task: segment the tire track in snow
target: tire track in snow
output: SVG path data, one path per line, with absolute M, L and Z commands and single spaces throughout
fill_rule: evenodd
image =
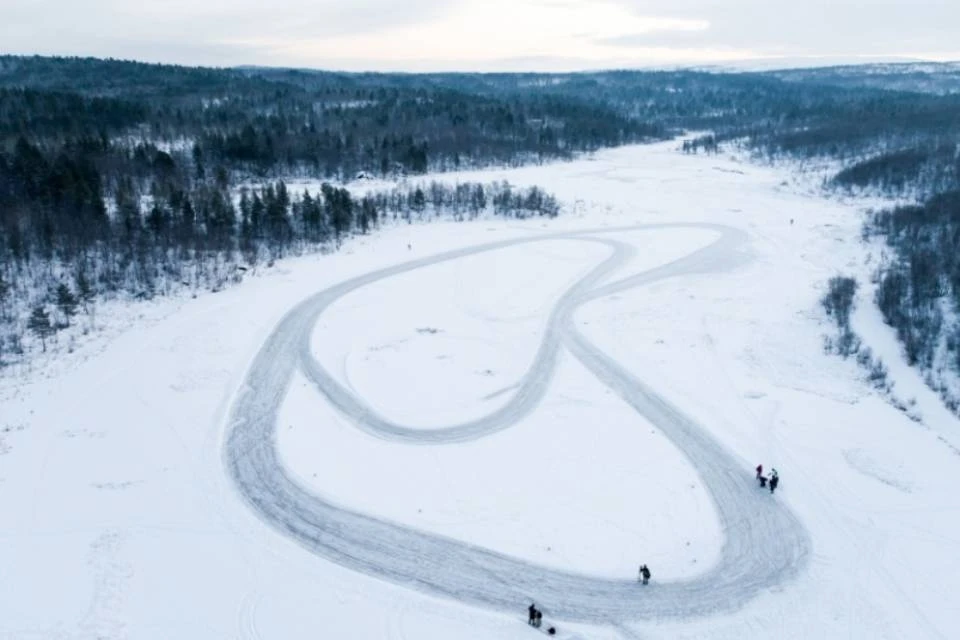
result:
M 611 624 L 644 619 L 681 619 L 731 611 L 799 574 L 810 556 L 810 543 L 804 528 L 783 504 L 756 490 L 748 468 L 689 417 L 588 340 L 576 327 L 572 317 L 577 308 L 591 301 L 665 278 L 724 271 L 744 262 L 745 234 L 737 229 L 707 224 L 658 224 L 549 234 L 484 244 L 407 262 L 345 281 L 303 301 L 284 316 L 253 361 L 232 408 L 223 452 L 225 467 L 238 490 L 260 518 L 317 555 L 357 571 L 415 589 L 469 603 L 515 612 L 533 599 L 554 619 Z M 355 425 L 374 436 L 414 444 L 443 444 L 469 441 L 511 426 L 534 410 L 548 390 L 560 348 L 566 348 L 600 380 L 660 430 L 686 455 L 713 499 L 725 538 L 718 564 L 697 577 L 640 588 L 634 581 L 614 580 L 552 569 L 450 538 L 418 530 L 330 504 L 298 484 L 281 463 L 276 448 L 276 416 L 297 366 L 338 410 L 349 416 Z M 508 403 L 487 416 L 439 429 L 421 429 L 386 420 L 337 381 L 310 354 L 310 336 L 320 314 L 341 296 L 382 279 L 467 256 L 518 245 L 557 239 L 599 242 L 611 247 L 611 255 L 579 280 L 555 303 L 535 358 Z M 721 235 L 716 241 L 677 260 L 613 282 L 604 282 L 631 257 L 631 246 L 598 236 L 619 232 L 679 228 L 711 230 Z

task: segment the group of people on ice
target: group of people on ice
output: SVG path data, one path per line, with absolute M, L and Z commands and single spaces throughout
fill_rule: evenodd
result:
M 779 478 L 777 470 L 772 467 L 769 478 L 763 475 L 763 465 L 759 464 L 756 469 L 756 477 L 759 482 L 761 488 L 764 488 L 769 485 L 770 493 L 774 493 L 779 483 Z
M 528 608 L 529 617 L 528 624 L 536 628 L 540 628 L 542 624 L 542 612 L 536 608 L 535 604 L 533 602 Z M 556 631 L 555 627 L 551 626 L 546 629 L 546 633 L 549 635 L 555 635 Z
M 769 487 L 770 493 L 773 494 L 779 484 L 779 476 L 776 468 L 771 468 L 769 477 L 764 475 L 763 465 L 759 464 L 756 468 L 756 476 L 761 488 Z M 528 608 L 529 615 L 528 624 L 540 629 L 542 622 L 542 612 L 532 603 Z M 648 584 L 651 577 L 651 572 L 646 564 L 640 564 L 638 574 L 638 582 L 644 585 Z M 546 631 L 548 635 L 555 635 L 556 631 L 555 627 L 550 626 Z

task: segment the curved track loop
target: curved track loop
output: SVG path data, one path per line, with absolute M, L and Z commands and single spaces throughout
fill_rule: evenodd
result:
M 699 425 L 591 343 L 575 327 L 572 314 L 580 306 L 595 299 L 669 277 L 719 272 L 743 263 L 746 234 L 733 228 L 703 224 L 662 224 L 551 234 L 486 244 L 404 263 L 343 282 L 302 302 L 283 318 L 253 361 L 232 408 L 224 452 L 228 473 L 257 515 L 317 555 L 366 574 L 464 602 L 516 612 L 533 599 L 555 618 L 609 624 L 641 619 L 692 618 L 737 609 L 762 592 L 791 579 L 803 569 L 811 550 L 805 529 L 782 503 L 756 490 L 740 462 Z M 639 588 L 634 581 L 612 580 L 554 570 L 469 544 L 335 506 L 301 487 L 281 464 L 276 448 L 276 417 L 297 364 L 323 395 L 362 430 L 378 437 L 415 444 L 439 444 L 468 441 L 508 427 L 529 414 L 546 394 L 561 346 L 567 349 L 607 386 L 666 435 L 690 461 L 714 501 L 725 538 L 718 564 L 696 578 Z M 504 406 L 485 417 L 440 429 L 421 429 L 394 423 L 379 415 L 337 381 L 312 356 L 309 346 L 311 333 L 320 314 L 336 300 L 358 288 L 398 274 L 487 251 L 556 238 L 600 242 L 612 248 L 612 254 L 569 289 L 554 306 L 537 353 L 516 392 Z M 610 233 L 670 228 L 694 228 L 718 232 L 718 240 L 678 260 L 605 285 L 604 280 L 629 259 L 632 249 L 624 243 L 599 237 Z

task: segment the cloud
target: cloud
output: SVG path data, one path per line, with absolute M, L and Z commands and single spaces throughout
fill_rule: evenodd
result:
M 640 15 L 657 8 L 662 15 L 683 18 L 695 16 L 710 23 L 710 29 L 694 32 L 631 33 L 622 37 L 606 39 L 603 44 L 616 47 L 671 46 L 690 47 L 746 47 L 764 51 L 766 55 L 888 55 L 906 51 L 956 51 L 957 25 L 960 21 L 960 3 L 943 0 L 876 0 L 866 3 L 861 0 L 806 0 L 802 2 L 778 0 L 727 0 L 721 3 L 708 0 L 673 0 L 669 3 L 646 0 L 616 0 L 623 6 Z
M 632 33 L 649 33 L 704 30 L 710 25 L 699 19 L 639 15 L 615 2 L 575 0 L 466 0 L 441 14 L 416 23 L 392 26 L 374 32 L 324 38 L 280 38 L 268 35 L 251 38 L 228 38 L 221 41 L 236 46 L 251 45 L 270 51 L 274 57 L 327 66 L 355 65 L 359 61 L 368 68 L 394 67 L 399 64 L 419 69 L 426 65 L 436 68 L 486 68 L 495 61 L 508 59 L 555 60 L 572 57 L 592 62 L 592 67 L 599 64 L 610 55 L 598 42 Z
M 553 72 L 557 73 L 583 71 L 595 71 L 611 69 L 658 69 L 682 66 L 728 63 L 735 63 L 757 59 L 761 55 L 757 52 L 747 49 L 705 49 L 647 48 L 624 55 L 605 57 L 601 59 L 591 59 L 572 56 L 538 56 L 497 58 L 476 66 L 475 71 L 536 72 Z M 423 70 L 456 70 L 456 67 L 436 68 L 431 61 L 418 61 Z
M 726 61 L 747 57 L 900 55 L 923 51 L 927 57 L 948 57 L 956 48 L 956 24 L 960 23 L 960 3 L 947 0 L 872 0 L 868 9 L 861 0 L 499 0 L 272 0 L 83 0 L 0 0 L 4 6 L 0 23 L 0 41 L 5 52 L 102 56 L 192 64 L 261 64 L 346 69 L 409 70 L 523 68 L 520 64 L 589 68 Z
M 234 64 L 257 63 L 263 55 L 270 57 L 269 50 L 251 42 L 271 40 L 339 38 L 374 34 L 381 30 L 435 19 L 458 5 L 457 0 L 278 0 L 268 3 L 258 0 L 143 0 L 136 2 L 113 0 L 2 0 L 4 6 L 0 23 L 0 41 L 5 52 L 105 56 L 197 64 Z

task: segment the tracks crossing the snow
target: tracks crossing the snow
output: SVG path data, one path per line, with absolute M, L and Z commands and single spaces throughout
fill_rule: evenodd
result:
M 730 611 L 799 574 L 810 556 L 810 543 L 804 527 L 784 505 L 753 489 L 748 470 L 707 431 L 582 335 L 572 321 L 575 310 L 587 302 L 666 278 L 722 272 L 744 262 L 745 233 L 732 228 L 706 224 L 660 224 L 547 234 L 480 245 L 407 262 L 354 278 L 313 295 L 286 314 L 255 357 L 231 410 L 223 455 L 229 477 L 259 517 L 318 556 L 372 576 L 455 600 L 516 612 L 533 599 L 556 619 L 611 624 L 647 619 L 682 619 Z M 358 427 L 373 436 L 413 444 L 437 445 L 470 441 L 512 426 L 535 410 L 549 388 L 560 350 L 565 348 L 609 388 L 664 433 L 689 460 L 712 497 L 725 537 L 718 563 L 702 575 L 683 581 L 655 583 L 640 589 L 634 581 L 620 581 L 555 570 L 469 544 L 332 505 L 296 482 L 281 464 L 276 447 L 276 417 L 294 372 L 299 368 L 322 394 Z M 556 239 L 601 243 L 611 248 L 610 256 L 575 283 L 554 305 L 534 360 L 507 403 L 487 416 L 442 428 L 424 429 L 389 421 L 336 380 L 310 353 L 310 335 L 320 315 L 335 301 L 354 290 L 389 277 L 487 251 Z M 631 258 L 632 246 L 607 236 L 617 233 L 672 228 L 705 229 L 720 234 L 713 243 L 667 264 L 618 280 L 608 279 Z

